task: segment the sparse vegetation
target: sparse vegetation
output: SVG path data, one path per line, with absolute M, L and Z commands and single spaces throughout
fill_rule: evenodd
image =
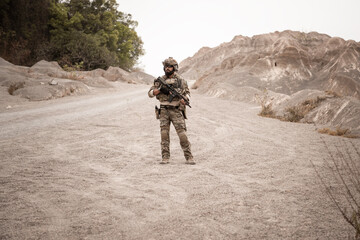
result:
M 76 74 L 77 73 L 72 72 L 66 75 L 68 76 L 65 78 L 69 79 L 74 80 L 79 80 L 84 79 L 84 76 Z
M 275 118 L 274 111 L 272 109 L 272 103 L 270 103 L 268 104 L 262 105 L 262 109 L 260 113 L 259 114 L 260 116 L 267 117 Z
M 335 97 L 340 97 L 340 95 L 333 91 L 325 91 L 326 95 L 324 96 L 318 96 L 315 98 L 306 100 L 300 104 L 286 108 L 285 110 L 285 114 L 280 116 L 276 114 L 272 107 L 272 102 L 273 98 L 270 98 L 266 89 L 263 95 L 256 94 L 255 97 L 256 101 L 261 105 L 261 110 L 258 114 L 259 116 L 278 119 L 282 121 L 295 122 L 300 122 L 307 114 L 320 105 L 320 103 L 328 98 Z M 358 138 L 358 135 L 351 135 L 349 128 L 344 128 L 338 127 L 334 130 L 327 128 L 323 128 L 318 130 L 319 133 L 326 134 L 334 136 L 340 136 L 350 138 Z
M 327 134 L 333 136 L 341 136 L 351 138 L 356 138 L 356 136 L 351 135 L 349 129 L 345 129 L 340 127 L 338 127 L 334 130 L 327 128 L 323 128 L 318 130 L 319 133 L 323 134 Z
M 360 240 L 360 160 L 360 155 L 359 150 L 352 141 L 342 141 L 338 143 L 331 150 L 331 146 L 321 137 L 322 140 L 329 154 L 329 158 L 324 159 L 326 168 L 320 169 L 312 162 L 311 162 L 321 182 L 325 188 L 327 194 L 333 203 L 340 212 L 347 223 L 355 230 L 354 239 Z M 327 177 L 324 171 L 331 171 L 331 178 Z
M 318 130 L 319 133 L 326 134 L 334 136 L 344 136 L 348 131 L 348 129 L 341 129 L 339 126 L 336 130 L 332 130 L 328 128 L 323 128 Z
M 274 99 L 270 98 L 270 97 L 267 90 L 265 88 L 264 93 L 261 97 L 257 93 L 255 96 L 256 101 L 261 105 L 261 112 L 257 115 L 264 117 L 277 118 L 274 113 L 274 112 L 272 108 L 272 102 L 270 102 Z
M 287 114 L 286 117 L 283 118 L 284 121 L 297 122 L 299 122 L 305 115 L 303 110 L 298 106 L 294 106 L 286 109 Z
M 63 67 L 64 70 L 69 72 L 74 71 L 79 71 L 84 70 L 84 63 L 82 60 L 80 63 L 76 63 L 70 66 L 66 64 Z
M 330 158 L 325 160 L 327 170 L 331 171 L 332 175 L 331 180 L 322 175 L 319 170 L 315 167 L 314 163 L 312 163 L 315 170 L 325 189 L 328 196 L 342 215 L 345 220 L 354 230 L 354 239 L 359 240 L 360 238 L 360 154 L 353 142 L 347 143 L 343 142 L 341 147 L 336 145 L 334 154 L 323 138 L 321 138 L 325 145 L 329 153 Z M 256 97 L 262 108 L 259 114 L 260 116 L 277 118 L 283 121 L 299 122 L 308 113 L 319 105 L 327 97 L 319 97 L 307 100 L 300 104 L 286 109 L 287 114 L 283 117 L 276 116 L 272 109 L 272 105 L 267 92 L 266 90 L 262 97 L 256 95 Z M 328 134 L 334 136 L 355 137 L 350 134 L 349 129 L 344 129 L 338 126 L 335 130 L 325 128 L 318 130 L 319 133 Z M 331 95 L 335 97 L 340 97 L 340 95 L 332 91 L 326 91 L 326 95 Z
M 300 104 L 286 109 L 286 113 L 287 113 L 282 120 L 287 121 L 294 122 L 298 122 L 305 117 L 305 115 L 315 108 L 319 106 L 320 102 L 321 102 L 327 98 L 324 97 L 318 97 L 314 99 L 309 99 Z
M 334 91 L 331 90 L 327 90 L 324 92 L 328 95 L 335 97 L 340 97 L 342 96 L 338 93 Z
M 272 107 L 272 100 L 274 99 L 269 97 L 267 89 L 266 91 L 265 89 L 263 96 L 255 95 L 255 97 L 258 103 L 260 103 L 261 107 L 262 107 L 261 111 L 258 115 L 260 116 L 274 118 L 281 120 L 281 121 L 298 122 L 305 117 L 305 115 L 315 108 L 319 106 L 320 102 L 321 102 L 327 98 L 325 97 L 318 96 L 317 98 L 313 99 L 309 99 L 300 104 L 295 106 L 289 107 L 285 110 L 286 114 L 283 116 L 277 116 L 273 110 Z

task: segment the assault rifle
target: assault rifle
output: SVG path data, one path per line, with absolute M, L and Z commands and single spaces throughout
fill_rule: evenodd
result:
M 170 94 L 169 101 L 170 103 L 173 99 L 173 98 L 177 96 L 178 97 L 184 100 L 185 104 L 191 108 L 191 107 L 188 100 L 182 95 L 178 92 L 170 85 L 165 82 L 163 78 L 159 77 L 157 79 L 161 84 L 167 88 Z

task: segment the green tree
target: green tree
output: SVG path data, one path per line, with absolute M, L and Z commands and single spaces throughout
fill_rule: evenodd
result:
M 0 56 L 5 58 L 16 64 L 21 64 L 28 65 L 34 63 L 40 52 L 44 42 L 48 42 L 48 29 L 47 25 L 49 5 L 49 0 L 39 0 L 35 1 L 19 0 L 0 0 Z
M 69 0 L 62 3 L 53 2 L 51 10 L 50 26 L 51 42 L 53 47 L 54 57 L 58 60 L 61 65 L 74 65 L 83 62 L 83 66 L 85 70 L 89 70 L 97 68 L 106 68 L 109 66 L 119 66 L 127 70 L 131 69 L 139 58 L 143 53 L 143 43 L 141 39 L 137 34 L 135 30 L 137 23 L 131 19 L 130 15 L 117 11 L 118 6 L 115 0 L 96 0 L 92 1 L 86 0 Z
M 132 20 L 131 15 L 118 11 L 118 5 L 115 0 L 39 0 L 35 1 L 21 0 L 0 0 L 0 56 L 15 64 L 31 65 L 41 59 L 58 61 L 61 66 L 81 66 L 86 70 L 98 68 L 106 68 L 110 66 L 118 66 L 127 70 L 131 69 L 143 52 L 143 42 L 136 32 L 137 22 Z

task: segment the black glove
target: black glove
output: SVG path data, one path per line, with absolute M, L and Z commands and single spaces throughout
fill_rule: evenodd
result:
M 169 93 L 168 87 L 167 89 L 165 86 L 161 86 L 160 91 L 162 93 L 168 95 Z

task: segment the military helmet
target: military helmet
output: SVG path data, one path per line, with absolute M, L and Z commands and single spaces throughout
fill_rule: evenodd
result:
M 164 67 L 164 71 L 166 66 L 170 66 L 174 67 L 174 70 L 177 71 L 178 71 L 178 64 L 176 60 L 171 57 L 170 57 L 166 59 L 162 62 L 162 63 Z

